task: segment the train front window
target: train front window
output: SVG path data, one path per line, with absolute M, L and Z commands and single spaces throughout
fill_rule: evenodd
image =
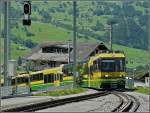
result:
M 120 72 L 124 71 L 124 66 L 125 64 L 123 59 L 106 59 L 108 60 L 104 59 L 103 59 L 101 63 L 101 71 L 104 72 Z
M 104 72 L 115 72 L 115 60 L 102 60 L 101 65 L 101 71 Z

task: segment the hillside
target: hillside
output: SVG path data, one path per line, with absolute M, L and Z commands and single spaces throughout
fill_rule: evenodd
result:
M 89 42 L 102 41 L 107 44 L 109 39 L 109 34 L 105 27 L 109 19 L 113 19 L 118 23 L 113 26 L 113 49 L 120 49 L 125 51 L 127 58 L 129 62 L 128 67 L 131 68 L 136 67 L 142 65 L 146 65 L 148 62 L 148 54 L 147 50 L 148 46 L 148 23 L 147 25 L 148 17 L 148 5 L 147 0 L 141 1 L 143 0 L 130 0 L 128 3 L 128 0 L 122 1 L 90 1 L 82 2 L 80 1 L 77 3 L 78 7 L 77 12 L 78 18 L 77 16 L 78 34 L 78 41 L 87 41 Z M 11 31 L 12 49 L 11 53 L 13 58 L 17 59 L 19 56 L 23 56 L 30 51 L 34 47 L 38 44 L 49 41 L 67 41 L 68 39 L 72 39 L 72 2 L 57 2 L 44 0 L 43 2 L 36 1 L 32 1 L 32 15 L 31 13 L 32 25 L 28 27 L 22 26 L 22 19 L 23 17 L 22 12 L 23 12 L 22 8 L 22 4 L 21 0 L 18 2 L 11 1 L 11 18 L 15 18 L 17 20 L 11 20 Z M 3 36 L 3 29 L 2 34 Z M 3 12 L 2 15 L 3 17 Z

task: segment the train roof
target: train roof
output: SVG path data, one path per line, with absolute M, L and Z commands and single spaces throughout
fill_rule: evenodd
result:
M 17 77 L 28 77 L 30 75 L 27 73 L 25 74 L 20 74 L 16 76 L 13 76 L 12 79 L 16 78 Z
M 56 68 L 47 69 L 43 70 L 43 74 L 44 74 L 54 73 L 52 74 L 60 73 L 61 75 L 62 71 L 62 67 L 54 67 Z
M 43 73 L 43 71 L 36 71 L 34 72 L 30 72 L 30 76 L 32 74 L 36 74 Z
M 121 58 L 125 58 L 125 57 L 124 53 L 117 53 L 113 52 L 115 53 L 111 52 L 113 53 L 100 53 L 95 56 L 91 57 L 88 63 L 89 66 L 93 64 L 93 60 L 94 61 L 100 58 L 101 59 L 110 59 Z
M 124 53 L 103 53 L 96 55 L 95 58 L 125 58 L 125 57 Z

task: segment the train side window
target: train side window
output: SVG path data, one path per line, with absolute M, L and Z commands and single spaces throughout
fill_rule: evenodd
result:
M 43 74 L 42 72 L 39 76 L 39 80 L 43 80 Z
M 49 74 L 48 76 L 50 84 L 51 83 L 53 83 L 54 79 L 54 78 L 53 74 Z
M 31 76 L 31 81 L 43 80 L 43 74 L 41 72 L 40 74 L 36 74 Z
M 101 60 L 99 58 L 98 63 L 98 68 L 101 72 Z
M 60 82 L 64 81 L 63 80 L 63 76 L 64 75 L 60 74 Z
M 44 83 L 48 83 L 48 75 L 45 75 L 44 78 Z
M 23 78 L 17 78 L 17 84 L 19 84 L 23 83 Z
M 20 78 L 17 78 L 17 84 L 21 83 L 20 82 Z
M 25 80 L 24 79 L 25 83 L 27 83 L 29 82 L 29 79 L 28 78 L 24 78 Z
M 55 74 L 51 74 L 52 82 L 51 80 L 52 84 L 55 80 Z
M 55 78 L 54 81 L 58 80 L 57 79 L 57 74 L 55 74 Z

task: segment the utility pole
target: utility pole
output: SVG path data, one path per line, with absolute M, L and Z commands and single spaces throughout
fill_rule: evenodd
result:
M 111 24 L 106 28 L 103 29 L 110 31 L 109 32 L 109 43 L 110 51 L 112 51 L 112 24 Z
M 110 31 L 110 41 L 109 39 L 110 43 L 109 41 L 110 45 L 110 49 L 112 52 L 112 24 L 111 24 L 109 29 Z
M 8 1 L 8 38 L 9 36 L 8 40 L 9 44 L 8 42 L 8 59 L 11 60 L 11 42 L 10 35 L 10 31 L 11 27 L 10 29 L 11 26 L 10 25 L 11 21 L 10 23 L 11 18 L 10 20 L 11 15 L 10 17 L 11 5 L 11 1 L 12 0 Z
M 8 14 L 9 6 L 9 2 L 10 1 L 6 0 L 4 2 L 4 86 L 8 86 L 9 85 L 8 70 L 8 59 L 9 47 L 8 49 L 9 41 L 9 34 L 8 36 L 9 32 L 9 25 L 8 21 L 9 23 L 8 18 L 9 20 Z
M 77 5 L 75 0 L 73 2 L 73 70 L 74 82 L 73 86 L 76 87 L 76 5 Z
M 70 64 L 70 41 L 72 40 L 68 40 L 68 64 Z
M 109 41 L 110 47 L 110 51 L 112 51 L 112 38 L 113 26 L 113 25 L 118 23 L 117 22 L 116 20 L 112 18 L 113 19 L 109 19 L 107 22 L 108 26 L 109 24 L 109 29 L 108 27 L 110 34 L 110 40 L 109 38 L 110 43 Z
M 149 14 L 148 12 L 149 16 L 148 24 L 149 26 L 148 27 L 149 31 L 148 29 L 149 34 L 149 38 L 148 36 L 149 42 L 148 40 L 149 44 L 148 42 L 149 55 L 149 60 L 150 58 L 150 0 L 149 1 Z M 149 82 L 150 80 L 150 59 L 149 61 Z M 149 83 L 149 85 L 150 85 L 150 84 Z

